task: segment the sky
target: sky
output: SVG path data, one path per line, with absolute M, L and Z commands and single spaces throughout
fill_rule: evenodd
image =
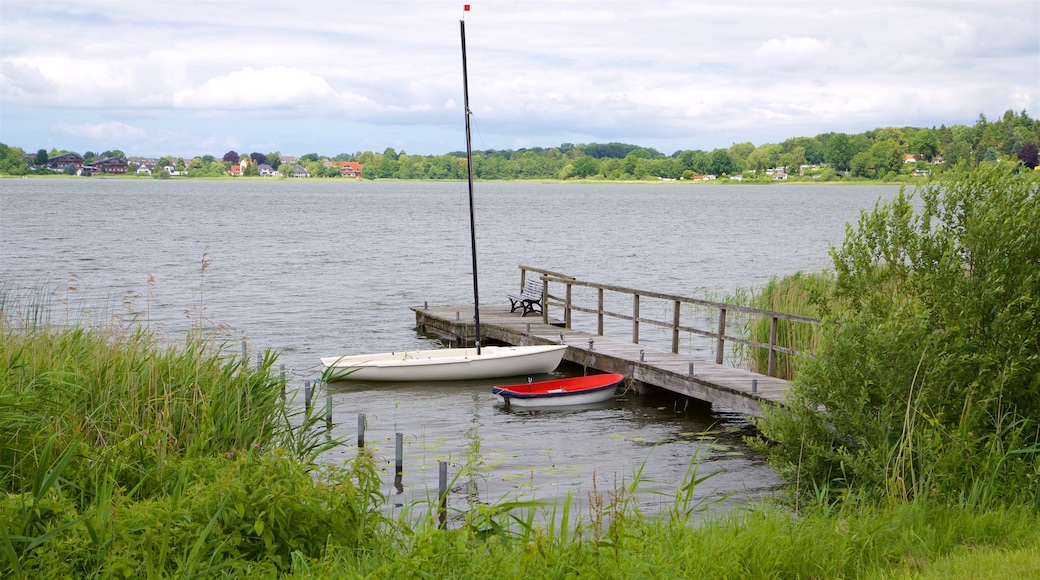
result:
M 226 151 L 329 155 L 367 151 L 435 155 L 465 150 L 460 19 L 465 22 L 474 150 L 618 142 L 653 148 L 667 155 L 686 149 L 712 150 L 746 142 L 758 145 L 829 132 L 857 133 L 882 127 L 973 125 L 981 113 L 993 121 L 1009 109 L 1040 117 L 1040 0 L 905 1 L 871 0 L 685 0 L 470 0 L 467 13 L 461 1 L 421 0 L 174 1 L 0 0 L 0 142 L 26 150 L 123 151 L 128 155 L 223 156 Z

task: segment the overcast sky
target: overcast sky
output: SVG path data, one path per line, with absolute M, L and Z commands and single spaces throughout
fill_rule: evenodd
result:
M 26 149 L 121 150 L 130 155 L 222 156 L 227 150 L 331 155 L 389 148 L 415 154 L 439 154 L 465 149 L 459 20 L 465 17 L 475 149 L 509 149 L 566 144 L 620 142 L 654 148 L 666 154 L 685 149 L 713 149 L 749 141 L 757 145 L 832 131 L 854 133 L 880 127 L 973 124 L 981 113 L 994 120 L 1009 109 L 1040 117 L 1040 4 L 1037 0 L 981 1 L 794 0 L 778 1 L 469 0 L 472 10 L 464 15 L 462 1 L 421 0 L 177 1 L 0 1 L 0 142 Z

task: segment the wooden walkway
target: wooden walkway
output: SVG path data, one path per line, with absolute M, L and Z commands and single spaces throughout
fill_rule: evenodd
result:
M 641 385 L 650 385 L 725 407 L 751 416 L 762 417 L 762 407 L 780 402 L 788 385 L 787 381 L 648 346 L 565 328 L 563 321 L 550 319 L 547 325 L 540 316 L 521 317 L 519 311 L 511 314 L 507 308 L 481 307 L 481 331 L 486 343 L 490 340 L 515 345 L 568 344 L 565 360 L 600 371 L 619 373 L 636 382 L 637 390 Z M 474 333 L 472 306 L 454 307 L 414 307 L 417 325 L 421 331 L 444 336 L 463 342 L 472 340 Z

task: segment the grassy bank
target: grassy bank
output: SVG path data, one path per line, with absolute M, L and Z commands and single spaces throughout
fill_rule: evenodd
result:
M 898 577 L 941 574 L 946 577 L 974 577 L 979 561 L 992 563 L 985 571 L 1018 578 L 1035 572 L 1040 545 L 1036 505 L 1009 505 L 987 508 L 919 502 L 812 502 L 796 510 L 771 505 L 709 516 L 689 500 L 698 482 L 694 469 L 669 510 L 649 519 L 637 512 L 638 477 L 626 488 L 601 488 L 589 495 L 587 513 L 573 513 L 570 501 L 552 507 L 504 500 L 494 504 L 471 503 L 442 529 L 428 504 L 412 505 L 396 520 L 384 510 L 384 475 L 364 452 L 339 468 L 314 462 L 325 441 L 311 419 L 285 405 L 282 384 L 271 371 L 276 356 L 269 352 L 257 369 L 199 337 L 171 346 L 139 331 L 93 325 L 54 329 L 46 323 L 46 307 L 0 301 L 0 576 L 7 578 L 90 577 L 456 577 L 547 578 L 570 577 Z

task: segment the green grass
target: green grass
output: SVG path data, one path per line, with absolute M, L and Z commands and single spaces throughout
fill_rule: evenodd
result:
M 412 505 L 391 516 L 381 492 L 387 485 L 366 451 L 339 468 L 314 462 L 323 447 L 315 417 L 293 413 L 281 396 L 284 385 L 270 372 L 276 356 L 269 352 L 258 370 L 200 338 L 169 346 L 144 333 L 116 328 L 46 325 L 48 308 L 37 300 L 28 319 L 0 292 L 0 531 L 0 578 L 101 577 L 474 578 L 814 577 L 1024 577 L 1035 573 L 1040 549 L 1039 507 L 1029 497 L 1017 504 L 1011 494 L 998 494 L 1002 501 L 948 505 L 926 500 L 873 502 L 851 496 L 841 503 L 816 503 L 793 510 L 775 503 L 713 514 L 693 497 L 704 480 L 693 463 L 670 508 L 651 518 L 638 513 L 642 476 L 638 469 L 623 487 L 596 482 L 587 500 L 548 505 L 506 497 L 487 504 L 475 499 L 440 528 L 433 500 Z M 473 432 L 466 465 L 480 464 L 480 439 Z M 463 484 L 468 473 L 459 472 L 455 484 Z
M 810 273 L 799 272 L 780 278 L 773 277 L 763 288 L 748 290 L 739 289 L 732 295 L 723 300 L 760 309 L 817 318 L 821 315 L 817 305 L 820 297 L 829 295 L 833 292 L 834 276 L 827 272 Z M 816 325 L 779 319 L 777 325 L 776 345 L 812 354 L 818 345 L 819 334 Z M 768 367 L 768 349 L 739 345 L 733 346 L 737 360 L 755 372 L 766 374 Z M 744 323 L 743 334 L 751 340 L 765 344 L 770 343 L 771 317 L 751 316 Z M 802 358 L 778 352 L 775 356 L 775 376 L 789 381 L 797 374 Z

